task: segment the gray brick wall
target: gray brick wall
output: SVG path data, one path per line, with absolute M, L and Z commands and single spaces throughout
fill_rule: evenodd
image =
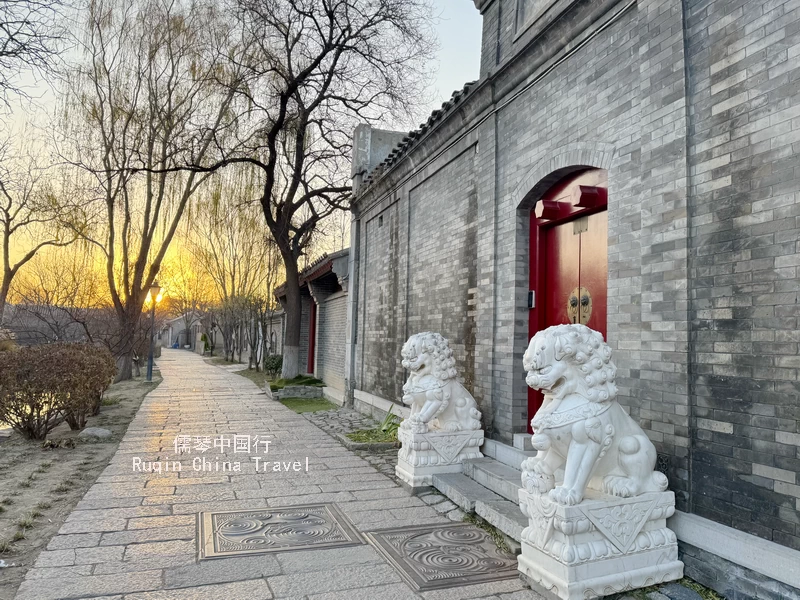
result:
M 719 557 L 696 547 L 679 541 L 679 557 L 684 563 L 684 572 L 686 576 L 718 592 L 727 600 L 800 600 L 800 590 Z
M 299 373 L 308 374 L 308 356 L 309 344 L 310 322 L 310 309 L 312 300 L 310 296 L 301 296 L 301 328 L 299 354 Z
M 509 0 L 485 2 L 482 80 L 459 108 L 356 200 L 353 213 L 361 220 L 359 324 L 355 387 L 396 402 L 404 379 L 398 352 L 407 335 L 420 328 L 439 328 L 457 347 L 458 366 L 480 403 L 490 437 L 506 442 L 528 422 L 522 355 L 528 340 L 529 216 L 535 201 L 553 180 L 582 166 L 607 169 L 609 186 L 609 278 L 608 337 L 618 368 L 619 400 L 644 428 L 668 463 L 668 475 L 680 508 L 797 549 L 800 530 L 798 335 L 799 206 L 800 86 L 800 1 L 738 2 L 700 0 L 577 1 L 545 31 L 516 37 L 509 30 Z
M 404 332 L 402 328 L 405 300 L 404 279 L 401 275 L 406 244 L 401 241 L 406 236 L 400 232 L 407 229 L 407 204 L 399 203 L 374 214 L 365 224 L 361 256 L 365 263 L 359 283 L 362 287 L 359 297 L 362 314 L 359 338 L 360 374 L 357 378 L 357 387 L 390 400 L 400 400 L 402 384 L 402 370 L 399 359 L 399 349 L 402 345 Z
M 344 373 L 345 335 L 347 316 L 347 294 L 340 294 L 325 299 L 318 305 L 318 331 L 316 355 L 316 376 L 324 381 L 327 385 L 344 391 Z
M 691 399 L 694 419 L 691 476 L 693 512 L 775 542 L 800 550 L 800 385 L 798 381 L 800 261 L 800 0 L 763 2 L 690 0 L 687 4 L 688 51 L 691 107 L 689 142 L 691 231 L 690 236 L 690 303 L 693 383 Z
M 266 323 L 266 329 L 265 334 L 269 340 L 273 333 L 274 335 L 274 342 L 272 346 L 274 354 L 282 354 L 284 335 L 284 316 L 282 312 L 281 314 L 275 315 Z

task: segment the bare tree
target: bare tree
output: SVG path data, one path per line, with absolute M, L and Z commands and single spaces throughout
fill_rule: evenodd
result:
M 27 316 L 29 322 L 37 324 L 38 335 L 48 341 L 102 341 L 97 316 L 106 307 L 103 301 L 103 282 L 93 265 L 95 257 L 88 245 L 74 244 L 70 248 L 40 252 L 30 263 L 27 269 L 15 280 L 12 290 L 15 306 L 14 330 L 20 332 L 20 321 Z
M 282 331 L 274 328 L 274 318 L 280 307 L 274 292 L 284 279 L 282 262 L 280 253 L 274 241 L 270 240 L 265 249 L 266 269 L 264 302 L 260 307 L 259 319 L 262 333 L 262 359 L 275 351 L 272 342 L 272 334 L 282 335 Z
M 60 25 L 63 16 L 61 10 L 64 4 L 59 0 L 0 0 L 0 95 L 5 103 L 9 104 L 9 95 L 26 95 L 19 78 L 23 73 L 33 71 L 50 74 L 65 37 L 64 30 Z
M 259 169 L 259 189 L 256 197 L 281 255 L 286 275 L 286 328 L 282 377 L 291 378 L 299 374 L 299 358 L 301 305 L 298 262 L 320 221 L 338 209 L 346 208 L 350 192 L 349 158 L 352 132 L 358 121 L 382 122 L 412 113 L 426 79 L 425 68 L 433 46 L 430 35 L 431 9 L 428 0 L 233 0 L 243 51 L 238 59 L 247 71 L 246 85 L 238 88 L 249 110 L 239 127 L 250 132 L 245 160 Z
M 228 37 L 225 20 L 212 0 L 89 0 L 85 38 L 80 43 L 84 58 L 72 75 L 67 118 L 77 125 L 68 129 L 73 161 L 93 177 L 98 199 L 93 231 L 85 236 L 103 251 L 110 297 L 117 317 L 118 334 L 111 347 L 118 361 L 118 380 L 130 378 L 135 337 L 147 291 L 155 279 L 191 199 L 207 180 L 210 173 L 170 171 L 175 165 L 220 160 L 217 147 L 232 119 L 230 108 L 237 85 L 236 65 L 223 61 Z
M 161 282 L 164 287 L 164 298 L 167 310 L 173 317 L 182 317 L 184 327 L 187 332 L 191 332 L 193 326 L 198 323 L 202 324 L 202 318 L 215 301 L 213 283 L 206 272 L 196 262 L 190 252 L 178 251 L 172 260 L 166 262 L 161 271 Z
M 51 179 L 45 176 L 46 171 L 38 166 L 36 157 L 28 155 L 13 155 L 8 144 L 0 148 L 0 242 L 2 246 L 2 278 L 0 282 L 0 324 L 3 317 L 11 285 L 21 268 L 31 261 L 39 251 L 48 246 L 65 246 L 75 240 L 74 232 L 64 229 L 64 216 L 59 205 L 59 200 Z
M 208 187 L 200 197 L 189 220 L 186 246 L 193 256 L 199 270 L 203 270 L 212 280 L 220 300 L 236 297 L 250 297 L 262 293 L 266 275 L 265 248 L 271 243 L 269 232 L 264 230 L 262 218 L 257 207 L 246 203 L 254 193 L 253 171 L 239 167 L 225 172 Z

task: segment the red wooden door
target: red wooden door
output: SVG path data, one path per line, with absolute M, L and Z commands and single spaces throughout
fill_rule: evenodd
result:
M 580 237 L 580 261 L 579 286 L 589 291 L 591 295 L 592 307 L 591 315 L 586 325 L 602 334 L 605 340 L 607 333 L 607 298 L 608 264 L 607 251 L 608 229 L 608 211 L 604 211 L 588 216 L 587 230 L 575 237 Z
M 538 331 L 553 325 L 581 322 L 606 336 L 607 324 L 607 252 L 608 224 L 606 207 L 605 172 L 594 170 L 570 178 L 557 184 L 543 197 L 531 219 L 531 289 L 535 291 L 537 301 L 530 315 L 529 338 Z M 541 392 L 528 389 L 528 423 L 540 407 L 543 399 Z M 586 198 L 599 195 L 600 200 Z

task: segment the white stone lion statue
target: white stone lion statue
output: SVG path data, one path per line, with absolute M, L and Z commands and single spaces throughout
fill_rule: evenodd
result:
M 620 497 L 667 490 L 667 477 L 654 469 L 657 457 L 655 447 L 641 428 L 616 401 L 615 366 L 611 359 L 611 349 L 604 341 L 601 334 L 581 324 L 554 325 L 537 333 L 531 340 L 523 359 L 527 385 L 544 393 L 544 403 L 531 422 L 533 429 L 532 445 L 539 453 L 523 462 L 522 484 L 528 492 L 534 494 L 549 494 L 550 499 L 561 504 L 573 505 L 582 502 L 587 487 Z M 561 474 L 563 468 L 563 480 L 556 486 L 556 476 Z
M 425 433 L 429 431 L 455 432 L 480 429 L 481 414 L 473 397 L 458 380 L 453 355 L 447 339 L 437 333 L 425 332 L 412 335 L 404 345 L 401 352 L 403 367 L 411 372 L 403 388 L 403 403 L 411 406 L 410 416 L 402 422 L 401 427 L 415 433 Z

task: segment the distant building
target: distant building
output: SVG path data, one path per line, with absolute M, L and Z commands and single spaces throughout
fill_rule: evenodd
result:
M 301 372 L 313 375 L 326 383 L 325 395 L 341 405 L 344 401 L 345 379 L 345 357 L 348 291 L 348 266 L 349 248 L 319 258 L 300 273 L 301 297 L 301 323 L 300 360 Z M 281 302 L 285 302 L 285 283 L 276 289 L 275 296 Z
M 198 344 L 202 331 L 199 314 L 191 314 L 187 313 L 187 315 L 181 315 L 165 321 L 157 333 L 157 343 L 164 347 L 170 348 L 177 345 L 177 347 L 182 349 L 188 347 L 188 349 L 194 350 Z
M 8 304 L 5 309 L 4 326 L 7 330 L 13 333 L 16 343 L 23 346 L 60 342 L 86 342 L 89 338 L 83 324 L 77 321 L 75 315 L 65 308 L 51 305 L 29 304 Z M 85 319 L 87 324 L 101 314 L 100 311 L 85 311 L 80 317 Z

